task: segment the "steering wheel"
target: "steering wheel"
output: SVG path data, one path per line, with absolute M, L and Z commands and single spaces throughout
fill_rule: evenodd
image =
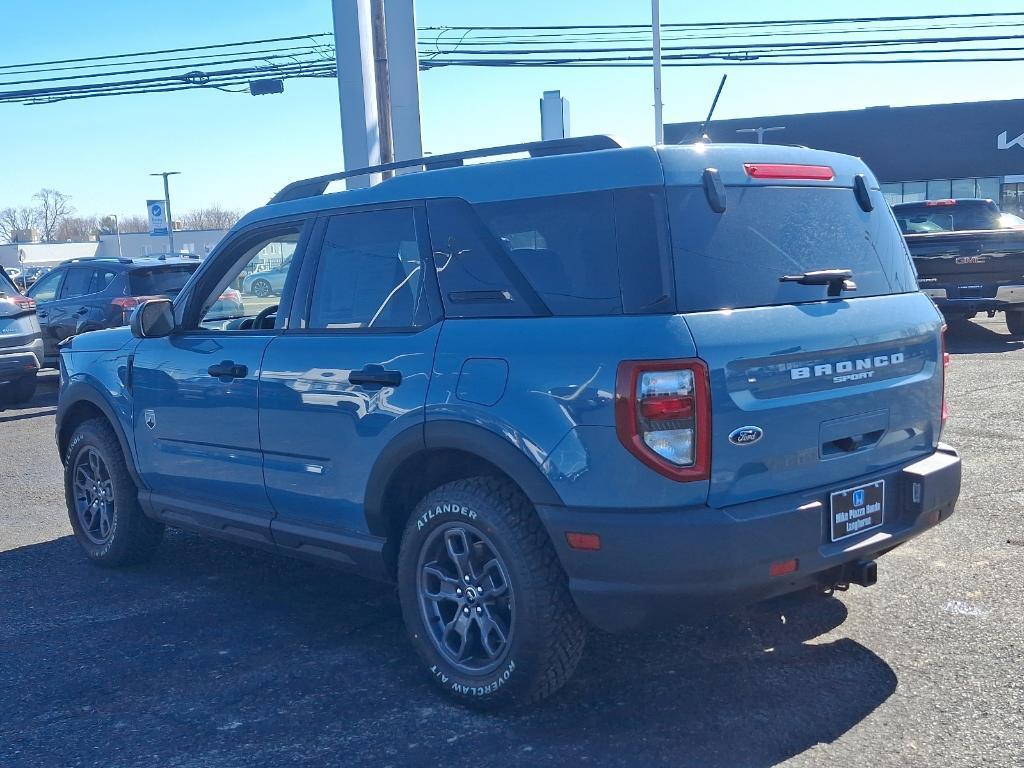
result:
M 256 329 L 262 329 L 266 320 L 270 315 L 275 314 L 278 309 L 279 305 L 270 305 L 261 310 L 254 318 L 252 322 L 251 328 Z

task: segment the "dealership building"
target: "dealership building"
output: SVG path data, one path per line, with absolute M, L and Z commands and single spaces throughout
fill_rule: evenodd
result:
M 776 115 L 711 121 L 704 131 L 712 141 L 722 143 L 765 143 L 797 145 L 860 156 L 874 172 L 889 203 L 960 197 L 978 197 L 995 199 L 1007 211 L 1024 214 L 1024 99 L 901 107 L 880 106 L 857 110 L 787 115 Z M 665 125 L 666 143 L 691 143 L 700 137 L 702 123 L 680 123 Z

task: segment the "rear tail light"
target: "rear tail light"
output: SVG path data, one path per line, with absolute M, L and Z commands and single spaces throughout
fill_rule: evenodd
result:
M 237 289 L 229 288 L 223 291 L 219 298 L 220 301 L 224 301 L 240 303 L 241 301 L 241 294 Z
M 813 180 L 824 181 L 831 181 L 834 177 L 834 172 L 831 167 L 818 165 L 758 163 L 744 163 L 744 169 L 749 177 L 760 179 Z
M 954 199 L 942 199 L 938 200 L 933 200 L 925 201 L 925 207 L 948 206 L 952 206 L 957 205 L 957 201 Z
M 682 482 L 708 479 L 710 466 L 710 398 L 707 367 L 702 360 L 625 361 L 619 364 L 616 387 L 616 426 L 620 442 L 637 458 L 663 475 Z
M 36 303 L 33 299 L 21 296 L 14 296 L 11 300 L 16 306 L 23 310 L 30 311 L 35 310 L 37 307 Z
M 112 305 L 120 308 L 122 312 L 121 324 L 128 324 L 133 310 L 141 304 L 143 297 L 137 297 L 128 296 L 124 297 L 117 297 L 112 300 Z
M 947 350 L 946 341 L 947 326 L 943 325 L 941 331 L 942 376 L 942 392 L 941 423 L 944 426 L 948 418 L 948 411 L 946 401 L 946 385 L 947 371 L 950 365 L 950 356 Z

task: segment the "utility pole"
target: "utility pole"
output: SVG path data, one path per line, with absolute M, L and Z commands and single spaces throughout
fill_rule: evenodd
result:
M 168 178 L 171 175 L 180 175 L 180 172 L 175 171 L 171 172 L 165 172 L 151 173 L 150 176 L 162 176 L 164 188 L 164 204 L 168 233 L 169 253 L 174 254 L 173 227 L 173 220 L 171 210 L 171 205 Z
M 785 130 L 785 126 L 776 126 L 774 127 L 762 127 L 739 129 L 736 130 L 737 133 L 753 133 L 757 135 L 757 144 L 764 144 L 764 134 L 770 132 Z
M 379 131 L 380 161 L 382 165 L 395 161 L 394 157 L 388 56 L 388 49 L 384 0 L 371 0 L 371 20 L 376 91 L 376 100 Z M 393 171 L 386 171 L 381 174 L 382 180 L 393 176 Z
M 652 22 L 653 56 L 654 109 L 655 121 L 655 143 L 659 145 L 664 144 L 664 133 L 662 95 L 662 77 L 660 18 L 660 0 L 652 0 Z
M 111 218 L 113 218 L 115 228 L 115 232 L 117 237 L 118 249 L 118 257 L 123 258 L 122 244 L 119 226 L 118 216 L 115 214 L 111 214 Z

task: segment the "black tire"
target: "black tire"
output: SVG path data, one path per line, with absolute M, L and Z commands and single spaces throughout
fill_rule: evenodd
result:
M 1005 321 L 1010 334 L 1016 336 L 1024 336 L 1024 311 L 1019 310 L 1005 311 Z
M 91 560 L 101 565 L 113 567 L 143 562 L 151 557 L 161 540 L 164 528 L 162 524 L 145 516 L 138 502 L 138 490 L 129 474 L 119 442 L 111 427 L 105 420 L 96 418 L 85 421 L 77 427 L 69 443 L 65 459 L 65 495 L 69 517 L 76 539 Z M 90 476 L 95 481 L 91 497 L 82 489 L 84 479 Z M 91 464 L 85 474 L 80 473 L 86 470 L 85 463 Z M 95 457 L 97 464 L 89 463 Z M 94 498 L 92 504 L 85 503 Z
M 271 284 L 266 279 L 258 279 L 252 283 L 252 290 L 254 295 L 260 298 L 266 298 L 271 296 L 273 292 Z
M 10 385 L 10 401 L 16 404 L 29 402 L 35 396 L 37 385 L 37 378 L 35 372 L 32 375 L 24 377 Z
M 546 532 L 527 498 L 513 484 L 497 478 L 477 477 L 451 482 L 432 491 L 418 503 L 406 526 L 398 559 L 398 592 L 408 633 L 437 687 L 460 702 L 485 709 L 529 704 L 550 696 L 568 680 L 579 661 L 585 643 L 586 627 L 569 594 L 567 579 Z M 445 555 L 450 552 L 449 538 L 467 543 L 467 561 L 483 596 L 472 612 L 468 588 L 461 598 L 427 598 L 430 579 L 439 566 L 426 558 L 442 538 Z M 453 651 L 441 649 L 449 616 L 441 613 L 451 611 L 449 629 L 458 622 L 465 626 L 460 649 L 477 648 L 479 659 L 452 661 Z M 464 567 L 458 565 L 437 582 L 437 591 L 450 595 Z M 500 580 L 507 581 L 504 595 L 486 603 L 487 595 L 500 593 Z M 483 640 L 485 621 L 498 630 Z M 471 564 L 479 554 L 489 568 Z M 488 646 L 498 646 L 502 649 L 494 654 Z

